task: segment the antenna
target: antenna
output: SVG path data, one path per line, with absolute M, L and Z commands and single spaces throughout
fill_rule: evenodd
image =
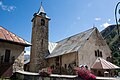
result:
M 42 0 L 41 1 L 41 7 L 42 5 Z
M 39 9 L 37 13 L 38 13 L 39 15 L 40 11 L 42 4 L 42 0 L 41 1 L 41 3 Z
M 42 5 L 43 0 L 41 0 L 41 7 Z

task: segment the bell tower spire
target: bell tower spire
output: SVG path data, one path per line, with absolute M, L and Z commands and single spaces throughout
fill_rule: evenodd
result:
M 35 72 L 37 72 L 43 68 L 47 67 L 47 61 L 45 59 L 45 55 L 48 54 L 48 43 L 49 39 L 48 41 L 49 32 L 49 28 L 48 25 L 49 27 L 49 22 L 50 18 L 47 17 L 46 12 L 45 12 L 43 7 L 42 4 L 42 2 L 40 6 L 40 7 L 37 13 L 35 13 L 33 18 L 32 21 L 32 35 L 31 42 L 32 44 L 30 58 L 30 71 Z
M 39 15 L 44 14 L 46 15 L 46 11 L 45 13 L 44 9 L 42 5 L 42 1 L 41 4 L 37 14 Z

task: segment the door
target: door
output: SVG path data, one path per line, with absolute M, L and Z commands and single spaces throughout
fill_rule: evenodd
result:
M 11 51 L 10 50 L 6 50 L 5 53 L 5 57 L 4 62 L 8 63 L 10 58 L 10 53 Z

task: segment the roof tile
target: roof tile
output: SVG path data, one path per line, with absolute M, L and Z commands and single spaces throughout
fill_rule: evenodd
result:
M 102 58 L 98 57 L 95 62 L 92 66 L 91 68 L 94 69 L 120 69 L 120 67 L 117 66 L 109 62 Z
M 23 39 L 19 37 L 11 32 L 0 26 L 0 39 L 4 41 L 10 41 L 16 43 L 22 44 L 23 45 L 30 46 L 31 44 Z

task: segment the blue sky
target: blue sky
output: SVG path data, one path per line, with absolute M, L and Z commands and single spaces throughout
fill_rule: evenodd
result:
M 114 11 L 115 7 L 119 0 L 43 0 L 43 5 L 44 9 L 47 14 L 51 19 L 49 25 L 49 41 L 54 42 L 58 41 L 70 36 L 81 32 L 91 28 L 94 26 L 98 28 L 100 31 L 104 29 L 107 26 L 111 24 L 115 24 L 114 13 Z M 28 41 L 31 42 L 32 23 L 31 22 L 34 13 L 37 12 L 40 6 L 41 0 L 0 0 L 0 25 L 19 36 Z

